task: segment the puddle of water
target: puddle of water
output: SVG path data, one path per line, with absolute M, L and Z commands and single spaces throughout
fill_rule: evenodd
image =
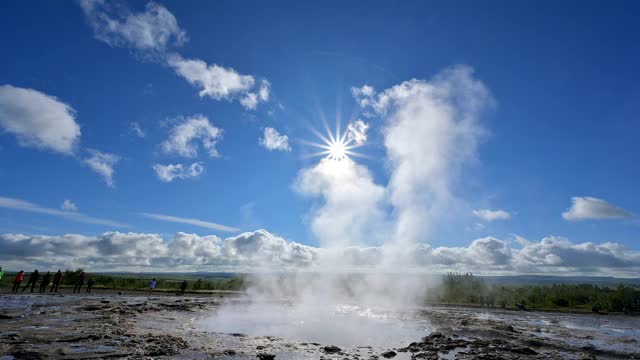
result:
M 373 345 L 389 348 L 403 346 L 430 333 L 432 329 L 427 321 L 415 321 L 404 315 L 382 310 L 343 304 L 331 307 L 317 307 L 313 309 L 301 308 L 282 304 L 276 305 L 272 303 L 253 303 L 247 306 L 224 306 L 216 310 L 212 315 L 194 321 L 194 325 L 197 329 L 221 333 L 243 333 L 254 336 L 274 336 L 299 341 L 314 342 L 347 347 Z

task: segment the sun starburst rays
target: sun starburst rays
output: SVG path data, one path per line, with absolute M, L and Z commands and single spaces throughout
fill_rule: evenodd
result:
M 348 138 L 348 134 L 346 131 L 342 133 L 339 125 L 337 125 L 335 132 L 331 131 L 328 126 L 324 126 L 328 129 L 326 135 L 321 133 L 312 127 L 312 131 L 323 143 L 319 143 L 307 141 L 302 142 L 323 150 L 308 155 L 311 157 L 316 156 L 324 156 L 331 160 L 339 161 L 347 159 L 351 156 L 364 156 L 352 150 L 364 145 L 361 143 L 357 144 L 353 142 L 353 140 Z

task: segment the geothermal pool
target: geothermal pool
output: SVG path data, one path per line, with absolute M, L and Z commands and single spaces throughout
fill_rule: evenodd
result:
M 430 334 L 435 331 L 450 331 L 473 336 L 496 329 L 503 329 L 509 325 L 525 338 L 529 335 L 579 348 L 585 348 L 627 353 L 640 353 L 640 317 L 609 315 L 553 313 L 527 311 L 523 312 L 465 307 L 429 306 L 402 311 L 388 310 L 351 304 L 306 307 L 287 303 L 263 302 L 248 303 L 229 301 L 193 323 L 198 330 L 220 333 L 242 333 L 251 336 L 272 336 L 299 342 L 314 342 L 348 347 L 373 346 L 384 348 L 399 348 Z
M 382 347 L 400 347 L 431 333 L 432 327 L 428 319 L 419 317 L 416 313 L 403 312 L 365 307 L 353 304 L 340 304 L 329 306 L 319 306 L 308 307 L 283 303 L 261 302 L 246 304 L 229 302 L 208 316 L 197 320 L 194 325 L 201 330 L 222 333 L 241 333 L 253 336 L 273 336 L 296 341 L 302 341 L 353 347 L 374 345 Z

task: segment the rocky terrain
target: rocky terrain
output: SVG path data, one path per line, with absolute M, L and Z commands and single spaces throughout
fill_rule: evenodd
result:
M 0 295 L 0 359 L 246 359 L 440 359 L 552 359 L 639 358 L 637 339 L 621 335 L 617 340 L 630 346 L 615 347 L 584 345 L 579 341 L 564 341 L 562 332 L 551 334 L 555 326 L 534 326 L 469 316 L 468 312 L 452 310 L 423 310 L 420 315 L 429 318 L 434 330 L 430 335 L 396 348 L 387 348 L 371 344 L 367 346 L 340 347 L 333 344 L 294 341 L 273 336 L 252 336 L 240 333 L 221 333 L 205 331 L 194 325 L 195 321 L 220 306 L 224 298 L 208 296 L 175 296 L 140 294 L 119 294 L 115 291 L 89 295 L 37 295 L 25 294 L 13 295 L 5 293 Z M 590 333 L 573 334 L 589 340 Z

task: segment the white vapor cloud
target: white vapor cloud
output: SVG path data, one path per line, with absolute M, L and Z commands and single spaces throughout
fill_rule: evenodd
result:
M 367 142 L 367 132 L 369 125 L 361 119 L 358 119 L 349 123 L 347 127 L 347 139 L 358 145 Z
M 157 175 L 160 180 L 164 182 L 170 182 L 176 179 L 182 179 L 195 178 L 200 176 L 204 171 L 204 166 L 202 162 L 196 162 L 188 166 L 181 164 L 170 164 L 166 165 L 158 164 L 154 164 L 152 168 L 153 168 Z
M 44 214 L 61 217 L 72 221 L 91 224 L 103 225 L 122 228 L 123 227 L 128 227 L 128 225 L 110 220 L 91 217 L 81 213 L 77 212 L 77 208 L 74 204 L 67 200 L 63 203 L 62 210 L 44 207 L 24 200 L 6 197 L 0 197 L 0 208 L 3 208 L 22 211 Z M 68 202 L 69 202 L 67 206 L 64 205 Z
M 565 220 L 572 221 L 590 220 L 609 219 L 631 218 L 633 215 L 625 210 L 611 204 L 601 199 L 590 197 L 573 197 L 571 207 L 561 215 Z
M 93 271 L 107 270 L 134 271 L 146 270 L 163 271 L 187 270 L 210 271 L 254 271 L 258 269 L 283 270 L 321 270 L 328 266 L 330 270 L 339 271 L 375 269 L 383 260 L 384 246 L 351 246 L 339 248 L 319 248 L 286 240 L 265 230 L 258 230 L 223 239 L 214 235 L 203 236 L 181 232 L 176 233 L 172 239 L 163 239 L 159 234 L 108 232 L 95 236 L 69 234 L 58 236 L 11 234 L 0 234 L 0 258 L 7 267 L 31 266 L 82 267 L 90 266 Z M 631 251 L 617 243 L 574 243 L 564 238 L 549 236 L 537 242 L 524 241 L 521 248 L 510 247 L 508 241 L 492 237 L 478 238 L 465 247 L 434 247 L 424 244 L 415 244 L 406 250 L 410 255 L 404 267 L 420 272 L 473 271 L 480 274 L 545 274 L 635 276 L 640 268 L 640 251 Z
M 370 86 L 351 89 L 357 101 L 361 106 L 372 110 L 384 120 L 386 124 L 383 130 L 385 147 L 391 168 L 391 177 L 387 188 L 395 216 L 395 241 L 403 241 L 400 247 L 426 240 L 431 220 L 448 204 L 451 197 L 450 184 L 462 165 L 475 158 L 476 148 L 483 131 L 479 118 L 482 110 L 493 105 L 492 96 L 483 83 L 474 77 L 472 68 L 465 66 L 455 66 L 443 70 L 430 80 L 409 80 L 378 93 Z
M 135 13 L 125 7 L 117 7 L 103 0 L 81 0 L 80 5 L 94 31 L 96 38 L 112 46 L 126 46 L 138 50 L 164 52 L 171 45 L 179 46 L 187 41 L 187 33 L 180 28 L 174 15 L 163 6 L 153 2 L 147 3 L 144 12 Z
M 229 232 L 234 232 L 239 230 L 239 229 L 211 222 L 190 218 L 185 218 L 167 215 L 151 213 L 141 213 L 142 216 L 153 219 L 162 221 L 187 224 L 201 227 L 220 231 Z
M 138 122 L 131 122 L 129 125 L 129 132 L 134 134 L 135 135 L 140 138 L 144 138 L 146 137 L 146 133 L 142 128 Z
M 301 170 L 296 178 L 294 186 L 297 191 L 306 196 L 322 198 L 321 206 L 314 211 L 311 223 L 312 230 L 323 246 L 336 247 L 351 245 L 358 245 L 383 239 L 385 235 L 384 229 L 385 223 L 383 207 L 383 203 L 385 196 L 385 188 L 375 183 L 368 169 L 347 158 L 340 161 L 336 161 L 329 159 L 323 159 L 315 166 Z
M 210 157 L 218 157 L 219 154 L 216 148 L 216 144 L 222 137 L 222 130 L 214 126 L 209 122 L 208 118 L 202 115 L 197 115 L 182 119 L 182 122 L 176 125 L 170 130 L 168 139 L 161 144 L 164 153 L 173 154 L 188 158 L 195 158 L 198 154 L 198 141 L 205 150 L 207 150 Z
M 479 209 L 479 210 L 472 210 L 473 215 L 483 220 L 491 222 L 495 220 L 506 220 L 511 218 L 511 214 L 504 210 Z
M 264 136 L 259 139 L 259 144 L 268 150 L 272 151 L 274 150 L 287 151 L 291 151 L 287 135 L 283 135 L 279 133 L 276 129 L 269 127 L 264 128 Z
M 269 99 L 270 91 L 270 83 L 264 79 L 258 88 L 256 86 L 257 80 L 251 75 L 244 75 L 231 68 L 226 68 L 215 64 L 209 65 L 205 62 L 199 59 L 185 59 L 177 54 L 170 54 L 167 59 L 168 64 L 179 75 L 192 85 L 200 88 L 199 96 L 203 97 L 207 96 L 216 100 L 228 100 L 239 99 L 241 104 L 247 109 L 254 110 L 260 102 L 264 102 Z
M 62 202 L 61 209 L 64 211 L 70 211 L 74 212 L 78 211 L 78 209 L 77 205 L 70 200 L 66 199 Z
M 15 87 L 10 85 L 1 85 L 0 90 L 0 128 L 6 132 L 15 135 L 21 146 L 50 150 L 65 154 L 72 154 L 81 134 L 80 127 L 75 119 L 75 112 L 73 108 L 54 97 L 32 89 Z
M 114 154 L 102 152 L 94 149 L 90 149 L 86 150 L 90 153 L 89 157 L 84 159 L 83 162 L 91 168 L 95 172 L 101 175 L 106 184 L 110 187 L 114 186 L 113 178 L 114 172 L 114 166 L 119 162 L 120 158 L 119 156 Z

